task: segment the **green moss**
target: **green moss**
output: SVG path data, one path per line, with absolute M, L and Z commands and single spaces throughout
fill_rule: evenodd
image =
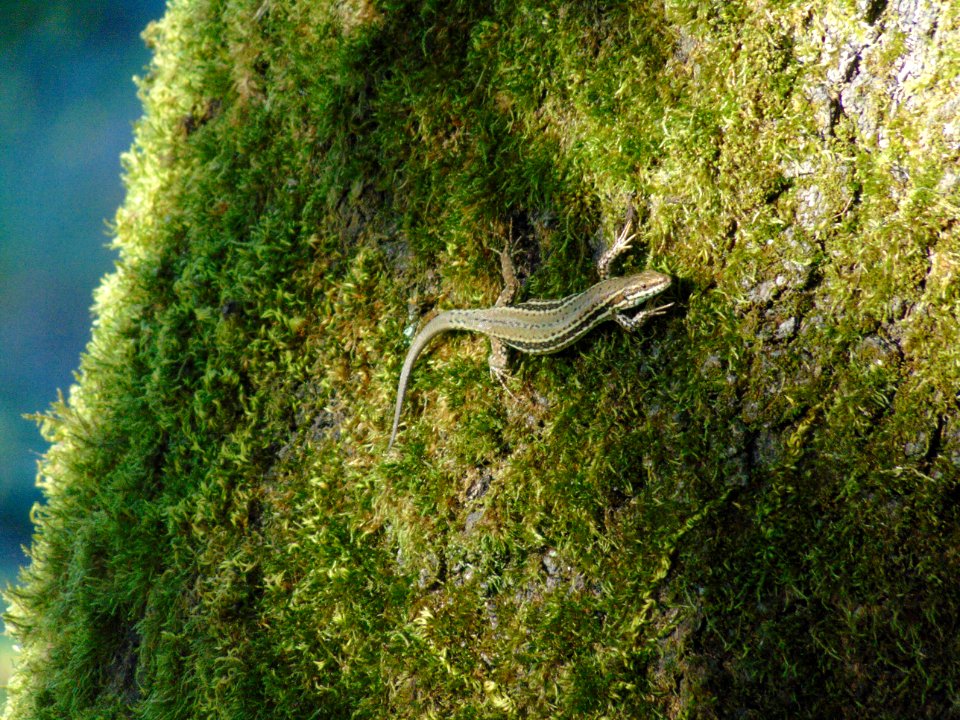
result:
M 31 565 L 11 592 L 9 622 L 23 648 L 5 717 L 597 717 L 943 716 L 956 709 L 960 427 L 960 323 L 956 99 L 958 16 L 946 3 L 930 5 L 930 17 L 884 4 L 670 3 L 660 6 L 550 2 L 178 2 L 145 34 L 156 56 L 140 86 L 146 112 L 125 163 L 128 194 L 114 225 L 121 262 L 97 293 L 95 329 L 74 386 L 40 421 L 48 439 Z M 482 337 L 445 336 L 417 363 L 396 453 L 384 455 L 397 378 L 410 331 L 433 308 L 489 305 L 499 292 L 498 250 L 513 247 L 530 297 L 558 297 L 590 285 L 597 235 L 610 236 L 631 203 L 639 210 L 638 236 L 623 271 L 651 265 L 675 277 L 674 310 L 630 336 L 611 324 L 555 356 L 518 358 L 508 392 L 488 377 Z

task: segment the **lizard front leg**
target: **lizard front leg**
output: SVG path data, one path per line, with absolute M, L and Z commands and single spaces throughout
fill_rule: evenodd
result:
M 633 223 L 633 210 L 628 211 L 621 233 L 616 237 L 611 245 L 603 250 L 597 262 L 598 272 L 600 279 L 604 280 L 609 278 L 611 266 L 614 260 L 629 249 L 631 242 L 636 235 L 630 234 Z
M 615 312 L 613 316 L 614 320 L 624 329 L 628 331 L 634 331 L 644 324 L 649 318 L 664 314 L 667 308 L 671 307 L 673 302 L 647 310 L 640 310 L 632 317 L 620 312 Z
M 634 209 L 630 207 L 627 213 L 624 225 L 619 235 L 614 239 L 613 243 L 602 252 L 597 262 L 599 275 L 602 281 L 610 276 L 610 268 L 614 260 L 630 248 L 631 243 L 635 236 L 629 233 L 633 226 Z M 632 317 L 618 311 L 613 314 L 614 320 L 624 329 L 628 331 L 634 331 L 640 327 L 650 318 L 663 314 L 674 303 L 669 303 L 652 309 L 639 311 Z

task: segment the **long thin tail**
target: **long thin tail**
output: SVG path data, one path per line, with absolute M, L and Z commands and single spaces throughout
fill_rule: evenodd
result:
M 391 449 L 397 434 L 403 403 L 412 369 L 419 355 L 433 337 L 452 328 L 447 324 L 446 311 L 432 318 L 415 338 L 406 356 L 399 380 L 392 429 L 387 451 Z

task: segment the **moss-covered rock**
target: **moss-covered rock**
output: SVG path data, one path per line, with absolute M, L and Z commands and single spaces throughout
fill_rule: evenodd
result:
M 645 3 L 224 0 L 171 0 L 166 17 L 145 33 L 156 59 L 140 85 L 146 112 L 125 162 L 128 195 L 115 220 L 119 264 L 97 293 L 95 328 L 74 388 L 42 420 L 48 439 L 31 565 L 11 595 L 10 623 L 23 650 L 5 718 L 566 717 L 952 717 L 960 714 L 960 223 L 960 11 L 949 1 Z M 432 308 L 489 305 L 499 290 L 497 251 L 511 243 L 526 277 L 526 297 L 558 297 L 591 285 L 598 237 L 612 234 L 629 204 L 638 210 L 639 234 L 625 270 L 648 265 L 675 277 L 674 308 L 632 336 L 606 326 L 554 357 L 519 358 L 508 391 L 488 378 L 482 337 L 445 337 L 417 367 L 396 452 L 385 454 L 397 377 L 412 328 Z

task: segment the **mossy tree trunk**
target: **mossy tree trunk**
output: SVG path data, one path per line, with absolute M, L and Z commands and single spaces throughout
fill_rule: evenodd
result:
M 115 221 L 119 264 L 97 293 L 95 332 L 68 401 L 57 404 L 42 423 L 49 439 L 31 565 L 11 593 L 10 622 L 23 649 L 5 718 L 376 717 L 950 717 L 958 715 L 960 668 L 960 279 L 960 12 L 952 2 L 638 3 L 171 0 L 166 17 L 145 33 L 156 57 L 141 87 L 146 112 L 126 162 L 128 196 Z M 649 266 L 675 277 L 671 311 L 632 336 L 606 326 L 556 356 L 517 359 L 507 391 L 487 376 L 483 338 L 445 337 L 417 366 L 396 452 L 385 454 L 396 381 L 411 329 L 432 308 L 490 305 L 499 290 L 497 251 L 510 244 L 524 273 L 526 297 L 561 297 L 594 283 L 593 254 L 633 205 L 639 232 L 623 271 Z

